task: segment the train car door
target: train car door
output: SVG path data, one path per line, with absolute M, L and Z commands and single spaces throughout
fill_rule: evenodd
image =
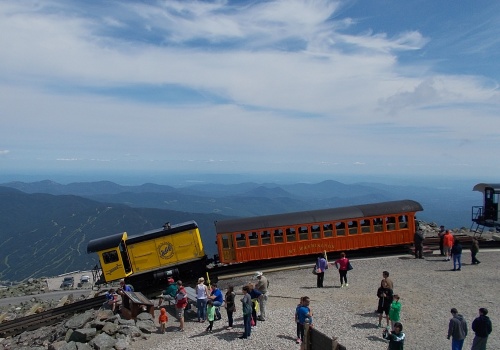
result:
M 489 187 L 487 187 L 486 189 L 485 187 L 484 197 L 484 201 L 485 219 L 487 220 L 498 221 L 499 213 L 498 214 L 499 206 L 498 208 L 499 197 L 499 193 L 495 193 L 494 189 Z
M 218 236 L 220 251 L 219 250 L 220 258 L 221 262 L 232 262 L 236 260 L 236 256 L 234 246 L 233 239 L 233 235 L 231 234 L 219 234 Z

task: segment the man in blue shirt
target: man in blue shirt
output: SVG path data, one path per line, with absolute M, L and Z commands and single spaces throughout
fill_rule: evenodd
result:
M 216 316 L 216 320 L 220 320 L 221 319 L 220 308 L 223 302 L 223 295 L 221 291 L 217 287 L 217 285 L 214 281 L 212 284 L 211 282 L 211 294 L 209 297 L 209 299 L 213 300 L 213 304 L 216 308 L 215 310 Z

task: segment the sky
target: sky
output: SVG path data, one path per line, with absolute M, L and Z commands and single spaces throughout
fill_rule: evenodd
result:
M 330 175 L 347 174 L 374 176 L 462 176 L 494 179 L 500 168 L 497 156 L 500 150 L 500 2 L 487 0 L 352 0 L 216 1 L 1 0 L 0 11 L 0 173 L 41 175 L 61 173 L 88 174 L 132 173 L 136 174 L 189 173 L 309 173 Z

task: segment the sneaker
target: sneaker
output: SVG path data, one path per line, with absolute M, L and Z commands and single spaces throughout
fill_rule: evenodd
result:
M 244 336 L 240 336 L 239 339 L 247 339 L 247 337 L 243 335 Z
M 297 344 L 301 344 L 301 339 L 299 338 L 297 338 L 296 341 Z
M 226 330 L 232 330 L 234 328 L 232 327 L 227 327 Z
M 341 284 L 341 288 L 344 288 L 346 286 L 343 284 Z
M 461 271 L 461 268 L 458 268 L 457 271 Z
M 350 286 L 346 283 L 345 286 L 346 287 Z
M 380 323 L 379 323 L 377 327 L 377 328 L 381 328 L 382 327 Z

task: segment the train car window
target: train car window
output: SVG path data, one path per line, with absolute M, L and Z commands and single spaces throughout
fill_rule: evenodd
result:
M 306 226 L 303 226 L 299 227 L 299 240 L 308 240 L 308 227 Z
M 246 234 L 242 233 L 239 233 L 237 236 L 236 240 L 237 246 L 238 248 L 242 247 L 246 247 Z
M 111 263 L 119 261 L 119 257 L 117 251 L 114 250 L 112 251 L 105 252 L 101 255 L 103 256 L 103 260 L 105 264 Z
M 362 219 L 360 223 L 361 227 L 361 233 L 370 233 L 371 231 L 371 220 L 369 219 L 364 219 L 363 221 Z
M 229 247 L 229 235 L 223 234 L 225 235 L 221 235 L 221 240 L 222 248 L 224 249 L 228 249 Z
M 278 229 L 274 230 L 274 236 L 273 234 L 274 239 L 274 243 L 282 243 L 284 242 L 283 231 L 282 229 Z
M 249 236 L 249 245 L 251 246 L 255 246 L 259 245 L 258 239 L 258 235 L 257 232 L 251 232 Z
M 320 239 L 321 237 L 320 226 L 318 225 L 312 225 L 311 227 L 312 239 Z
M 323 227 L 323 235 L 325 238 L 328 237 L 333 237 L 333 235 L 332 224 L 324 224 Z
M 271 243 L 271 239 L 270 234 L 268 230 L 263 230 L 261 234 L 262 245 L 266 245 Z
M 287 228 L 286 231 L 286 238 L 287 242 L 291 242 L 296 241 L 296 232 L 295 228 Z
M 358 222 L 356 221 L 350 221 L 348 222 L 349 234 L 357 234 L 358 232 Z
M 382 218 L 375 218 L 373 221 L 373 231 L 376 232 L 383 232 L 383 222 Z
M 404 215 L 400 216 L 399 216 L 398 220 L 400 229 L 404 228 L 408 228 L 408 216 Z
M 346 235 L 345 230 L 345 223 L 343 222 L 339 222 L 334 226 L 336 226 L 335 231 L 336 229 L 336 235 L 339 236 L 344 236 Z
M 387 217 L 386 220 L 386 229 L 387 231 L 391 231 L 396 229 L 396 218 L 394 217 Z

